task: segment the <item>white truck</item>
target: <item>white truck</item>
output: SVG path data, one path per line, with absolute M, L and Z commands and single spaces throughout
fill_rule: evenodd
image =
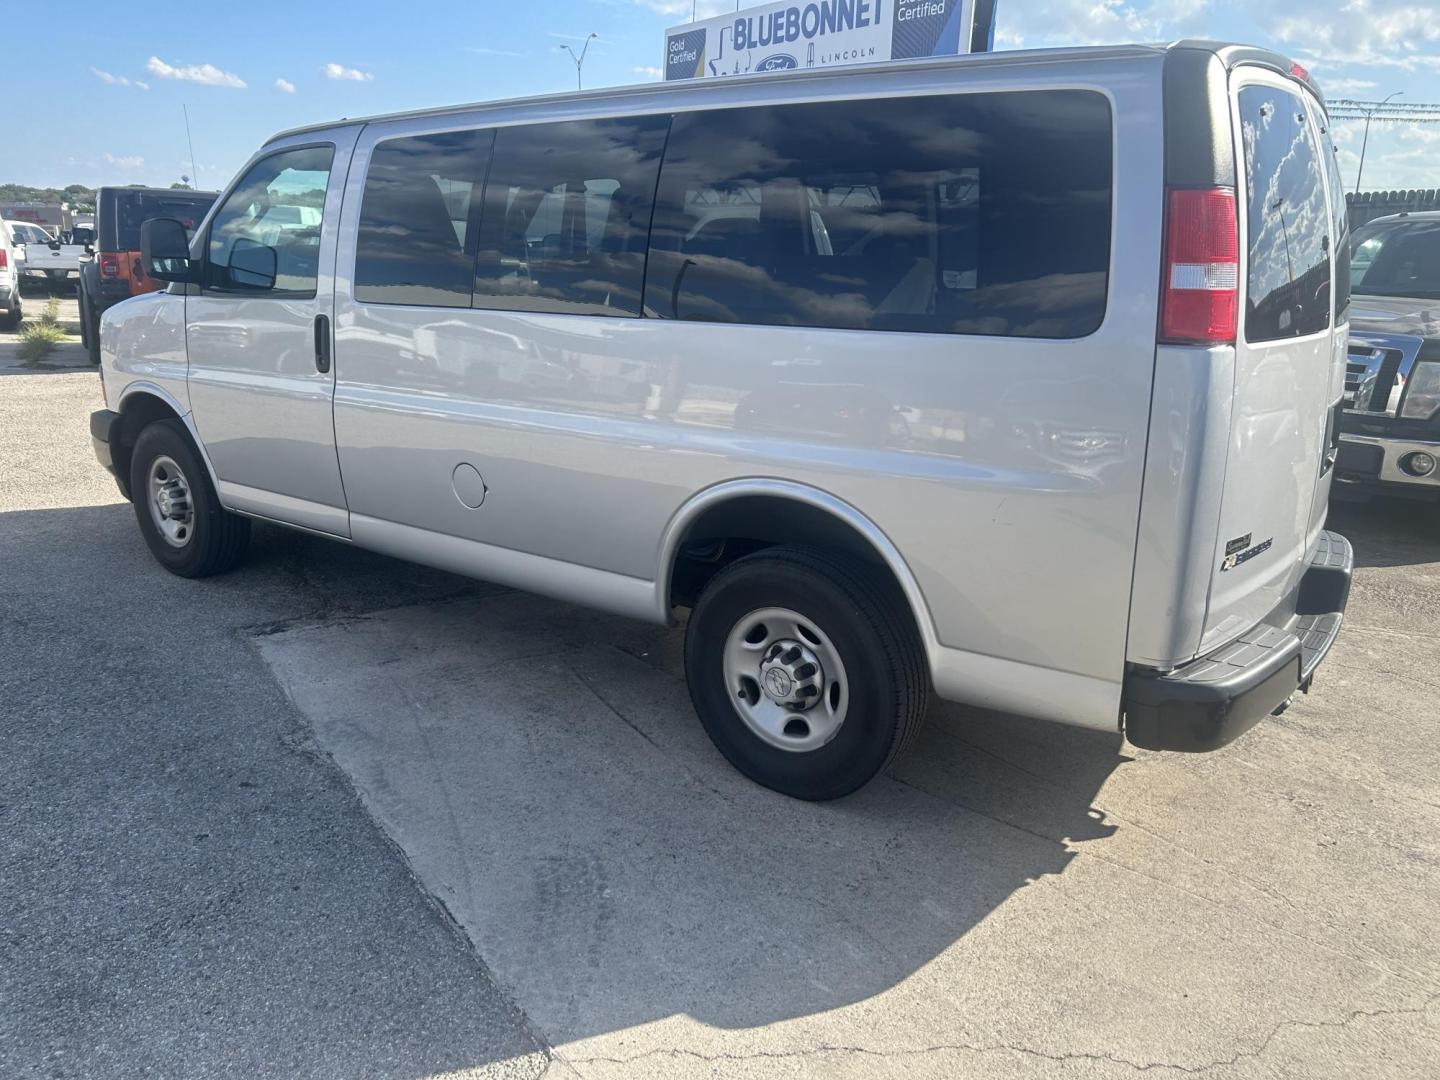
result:
M 17 221 L 9 223 L 13 240 L 17 247 L 17 267 L 24 276 L 57 284 L 73 277 L 78 279 L 81 259 L 87 251 L 84 243 L 65 243 L 42 226 L 31 222 Z

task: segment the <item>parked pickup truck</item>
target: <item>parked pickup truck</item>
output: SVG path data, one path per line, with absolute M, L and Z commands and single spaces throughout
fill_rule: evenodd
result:
M 21 245 L 18 261 L 20 272 L 27 277 L 44 280 L 54 284 L 79 275 L 82 257 L 86 254 L 86 245 L 82 243 L 66 243 L 39 225 L 25 222 L 11 222 L 11 229 L 16 243 Z
M 1382 493 L 1440 501 L 1440 212 L 1419 212 L 1378 218 L 1355 231 L 1352 247 L 1353 300 L 1336 476 L 1336 492 L 1359 497 Z

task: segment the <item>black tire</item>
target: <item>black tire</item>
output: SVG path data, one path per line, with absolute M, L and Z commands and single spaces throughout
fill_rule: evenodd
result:
M 23 316 L 22 303 L 17 282 L 15 291 L 12 295 L 11 306 L 4 315 L 0 317 L 0 329 L 8 331 L 15 331 L 19 329 Z
M 140 432 L 131 455 L 130 490 L 138 525 L 153 555 L 165 568 L 178 575 L 193 578 L 209 576 L 231 569 L 242 558 L 250 538 L 250 520 L 222 509 L 206 469 L 182 424 L 173 418 L 151 422 Z M 190 516 L 180 545 L 167 541 L 151 507 L 150 476 L 152 463 L 166 457 L 178 467 L 189 493 Z
M 82 292 L 81 308 L 82 334 L 90 363 L 98 367 L 101 363 L 99 323 L 98 316 L 93 314 L 90 304 Z
M 90 348 L 90 335 L 88 306 L 83 289 L 77 289 L 77 294 L 81 341 L 82 345 L 88 352 Z
M 918 730 L 927 709 L 929 688 L 923 653 L 902 597 L 882 576 L 884 572 L 862 561 L 820 549 L 776 546 L 735 561 L 709 581 L 692 613 L 685 637 L 686 675 L 694 708 L 715 745 L 740 772 L 764 786 L 799 799 L 818 801 L 841 797 L 858 789 L 889 765 Z M 732 630 L 753 613 L 764 608 L 782 608 L 800 615 L 827 639 L 844 668 L 849 700 L 841 723 L 829 741 L 811 750 L 783 749 L 764 740 L 744 718 L 725 674 L 724 651 Z

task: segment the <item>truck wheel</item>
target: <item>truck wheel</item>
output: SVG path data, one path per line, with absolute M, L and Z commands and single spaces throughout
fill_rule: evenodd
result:
M 81 341 L 82 345 L 88 352 L 90 347 L 90 336 L 88 307 L 83 290 L 77 288 L 78 305 Z
M 18 330 L 23 317 L 21 302 L 17 292 L 12 301 L 11 306 L 5 314 L 0 317 L 0 329 L 11 331 Z
M 167 419 L 152 422 L 141 431 L 133 449 L 130 468 L 131 496 L 139 527 L 153 555 L 165 568 L 178 575 L 191 578 L 209 576 L 231 569 L 242 557 L 250 536 L 250 520 L 223 510 L 204 465 L 179 420 Z
M 98 367 L 101 363 L 99 323 L 98 317 L 92 314 L 89 304 L 82 292 L 81 311 L 82 334 L 89 361 L 93 365 Z
M 825 800 L 844 796 L 862 786 L 888 765 L 920 727 L 928 701 L 928 682 L 920 646 L 901 599 L 882 586 L 878 573 L 859 560 L 817 549 L 777 546 L 735 561 L 709 581 L 692 613 L 685 638 L 686 675 L 693 704 L 713 743 L 737 769 L 761 785 L 803 800 Z

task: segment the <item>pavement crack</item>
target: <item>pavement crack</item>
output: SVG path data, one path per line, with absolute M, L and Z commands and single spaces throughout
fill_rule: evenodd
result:
M 1084 1061 L 1113 1064 L 1137 1073 L 1165 1070 L 1185 1075 L 1200 1075 L 1263 1056 L 1282 1033 L 1290 1029 L 1343 1029 L 1358 1020 L 1424 1014 L 1440 994 L 1433 994 L 1416 1007 L 1371 1010 L 1361 1009 L 1348 1011 L 1340 1019 L 1327 1021 L 1286 1020 L 1278 1022 L 1255 1048 L 1237 1051 L 1227 1057 L 1197 1064 L 1157 1061 L 1139 1061 L 1117 1055 L 1091 1052 L 1051 1052 L 1011 1042 L 980 1043 L 966 1042 L 936 1043 L 922 1047 L 884 1050 L 859 1045 L 825 1044 L 788 1051 L 752 1051 L 737 1053 L 709 1053 L 681 1048 L 658 1048 L 629 1056 L 609 1056 L 565 1057 L 574 1066 L 597 1064 L 626 1066 L 659 1057 L 684 1058 L 707 1062 L 739 1062 L 773 1060 L 797 1060 L 826 1055 L 853 1055 L 891 1060 L 920 1057 L 947 1052 L 986 1054 L 1010 1053 L 1057 1063 Z

